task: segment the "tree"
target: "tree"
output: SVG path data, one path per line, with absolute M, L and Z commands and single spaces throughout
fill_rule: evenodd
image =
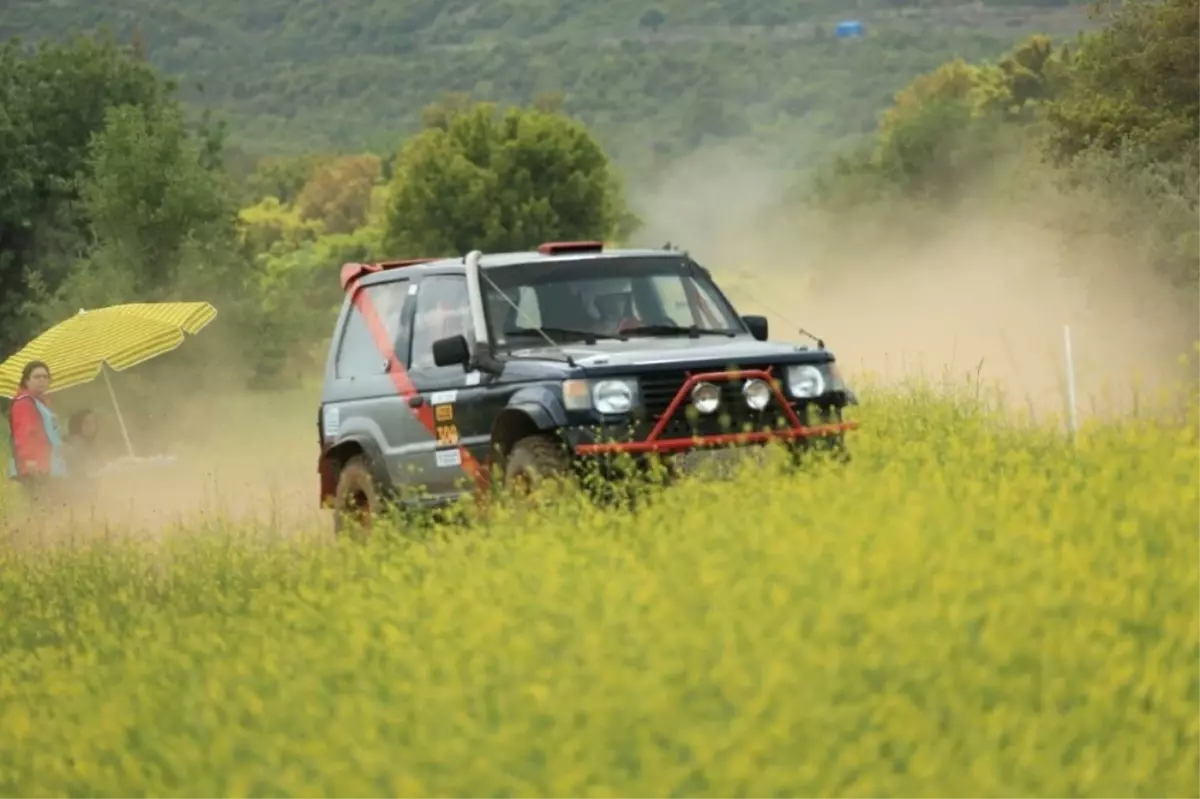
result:
M 119 106 L 153 109 L 171 101 L 172 83 L 162 80 L 130 47 L 118 45 L 109 37 L 79 37 L 61 44 L 42 43 L 30 54 L 17 39 L 0 46 L 0 288 L 0 355 L 15 350 L 32 331 L 28 306 L 38 292 L 56 290 L 78 254 L 90 243 L 90 226 L 80 203 L 79 176 L 88 173 L 88 146 L 93 136 L 104 128 L 107 110 Z
M 95 240 L 90 269 L 108 279 L 124 274 L 127 291 L 124 296 L 146 299 L 167 298 L 181 286 L 226 286 L 224 270 L 230 265 L 229 248 L 234 241 L 235 209 L 219 174 L 206 169 L 203 150 L 188 134 L 179 107 L 163 106 L 151 109 L 123 106 L 109 110 L 104 129 L 93 137 L 88 149 L 90 166 L 80 184 L 82 202 Z M 103 299 L 121 302 L 122 295 Z
M 350 233 L 366 223 L 373 187 L 381 175 L 382 161 L 378 156 L 370 154 L 355 156 L 347 156 L 335 159 L 317 168 L 301 190 L 296 200 L 296 207 L 302 219 L 321 221 L 326 232 L 335 233 Z
M 439 125 L 427 128 L 405 144 L 395 164 L 383 243 L 392 257 L 456 255 L 473 249 L 512 250 L 528 248 L 548 239 L 609 239 L 620 234 L 629 221 L 619 183 L 603 150 L 580 123 L 559 113 L 513 108 L 499 116 L 493 104 L 483 103 L 436 117 Z
M 666 15 L 663 11 L 656 7 L 652 7 L 645 11 L 639 20 L 639 26 L 643 28 L 647 28 L 656 33 L 666 20 Z
M 1069 88 L 1063 98 L 1048 109 L 1053 128 L 1049 150 L 1061 162 L 1093 147 L 1113 153 L 1128 145 L 1144 150 L 1156 161 L 1171 161 L 1183 153 L 1195 153 L 1200 127 L 1200 11 L 1198 0 L 1126 0 L 1112 16 L 1108 26 L 1085 39 L 1075 56 Z
M 248 204 L 253 204 L 267 197 L 274 197 L 280 202 L 286 205 L 292 204 L 318 168 L 331 160 L 331 156 L 319 154 L 308 154 L 295 157 L 268 157 L 258 160 L 253 171 L 245 180 L 240 188 L 242 201 Z

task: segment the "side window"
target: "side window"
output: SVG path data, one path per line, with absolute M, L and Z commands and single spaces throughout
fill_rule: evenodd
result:
M 351 309 L 339 343 L 335 371 L 337 378 L 353 378 L 383 374 L 386 355 L 376 337 L 383 337 L 394 346 L 401 361 L 405 350 L 401 325 L 401 317 L 410 281 L 404 279 L 358 289 L 352 300 Z
M 433 276 L 421 281 L 416 298 L 416 312 L 413 327 L 411 368 L 416 369 L 435 369 L 432 349 L 434 341 L 458 334 L 467 334 L 470 326 L 470 314 L 467 284 L 465 277 L 457 276 Z M 460 366 L 454 366 L 454 370 L 461 370 Z

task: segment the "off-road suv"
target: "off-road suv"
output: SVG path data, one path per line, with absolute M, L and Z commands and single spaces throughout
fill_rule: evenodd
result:
M 824 348 L 769 342 L 766 317 L 740 316 L 706 270 L 686 254 L 670 248 L 606 250 L 600 242 L 545 243 L 534 252 L 488 254 L 474 251 L 463 257 L 343 265 L 340 279 L 346 295 L 329 351 L 318 418 L 321 504 L 334 507 L 337 527 L 347 516 L 376 512 L 385 499 L 418 506 L 447 505 L 467 492 L 494 489 L 493 474 L 505 484 L 567 473 L 624 452 L 635 463 L 654 452 L 671 461 L 699 449 L 782 440 L 803 448 L 814 436 L 839 440 L 853 424 L 842 421 L 842 408 L 855 400 L 839 376 L 833 354 Z

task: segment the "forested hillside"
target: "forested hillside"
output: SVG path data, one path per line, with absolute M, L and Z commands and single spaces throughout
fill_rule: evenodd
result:
M 703 223 L 685 231 L 675 204 L 698 192 L 668 186 L 662 229 L 645 223 L 633 184 L 654 184 L 654 171 L 636 165 L 644 159 L 672 162 L 709 136 L 742 136 L 734 150 L 771 145 L 788 158 L 760 159 L 773 173 L 770 210 L 789 235 L 766 259 L 811 238 L 795 232 L 812 219 L 850 226 L 829 240 L 862 240 L 858 221 L 876 207 L 890 232 L 936 230 L 964 197 L 981 185 L 1042 226 L 1067 249 L 1117 230 L 1121 268 L 1134 280 L 1167 278 L 1192 305 L 1200 267 L 1196 221 L 1199 197 L 1196 0 L 1129 3 L 1096 19 L 1099 30 L 1084 37 L 988 33 L 941 23 L 933 10 L 864 10 L 868 34 L 860 40 L 833 40 L 824 21 L 804 40 L 799 11 L 830 9 L 798 3 L 774 32 L 715 21 L 719 3 L 664 8 L 660 29 L 588 18 L 588 2 L 550 26 L 515 14 L 489 34 L 462 44 L 439 43 L 453 28 L 441 12 L 422 19 L 430 44 L 460 55 L 348 53 L 350 38 L 331 45 L 355 4 L 324 20 L 316 14 L 334 4 L 252 5 L 280 9 L 276 17 L 245 17 L 247 7 L 216 3 L 182 14 L 145 1 L 145 16 L 62 1 L 17 7 L 3 22 L 28 34 L 55 22 L 57 33 L 118 19 L 121 39 L 81 36 L 40 41 L 11 39 L 0 51 L 0 339 L 5 357 L 42 329 L 78 309 L 134 300 L 206 297 L 222 309 L 210 361 L 255 385 L 279 385 L 313 372 L 340 300 L 335 268 L 347 260 L 457 254 L 471 248 L 516 249 L 554 238 L 694 242 Z M 751 217 L 753 230 L 734 231 L 739 260 L 767 224 L 718 180 L 699 199 L 707 218 Z M 224 85 L 216 116 L 233 115 L 227 128 L 218 127 L 167 80 L 168 70 L 185 84 Z M 1059 17 L 985 6 L 945 13 L 1040 24 Z M 374 62 L 393 88 L 379 103 L 350 100 Z M 231 88 L 238 81 L 295 81 L 290 100 L 264 88 L 239 100 Z M 531 67 L 520 58 L 496 72 L 468 65 L 509 50 L 543 54 Z M 285 146 L 296 153 L 250 160 L 231 151 L 230 139 L 266 152 Z M 360 35 L 376 44 L 382 21 L 361 4 Z M 595 81 L 593 94 L 553 95 L 577 74 Z M 810 248 L 803 259 L 788 255 L 788 270 L 829 270 Z M 292 104 L 275 116 L 248 111 L 257 101 Z M 341 153 L 319 123 L 321 117 L 342 126 Z M 986 51 L 994 35 L 995 53 L 955 58 L 966 40 Z M 337 62 L 349 69 L 343 89 L 321 65 Z M 811 72 L 787 66 L 788 53 L 821 67 Z M 546 83 L 503 83 L 534 74 L 541 63 Z M 194 34 L 189 57 L 184 38 L 168 39 L 167 30 Z M 474 19 L 466 5 L 449 4 L 459 19 Z M 792 90 L 797 106 L 773 111 Z M 927 47 L 938 35 L 946 45 L 940 53 Z M 473 100 L 443 89 L 472 89 Z M 401 67 L 422 78 L 397 80 Z M 294 112 L 295 126 L 274 124 Z
M 0 17 L 0 39 L 18 35 L 29 41 L 107 28 L 121 41 L 136 43 L 154 66 L 181 80 L 181 96 L 192 109 L 210 105 L 230 122 L 231 144 L 252 153 L 297 153 L 323 150 L 392 152 L 399 140 L 418 129 L 421 108 L 452 91 L 502 103 L 526 104 L 542 93 L 561 93 L 565 110 L 585 122 L 620 164 L 635 169 L 686 153 L 708 139 L 746 138 L 797 165 L 834 152 L 845 137 L 871 132 L 892 94 L 911 78 L 957 55 L 970 60 L 997 56 L 1026 34 L 1040 32 L 1069 37 L 1089 23 L 1083 4 L 1055 1 L 948 3 L 863 0 L 853 5 L 835 0 L 710 0 L 701 3 L 678 0 L 445 0 L 265 0 L 184 4 L 147 0 L 95 3 L 84 0 L 13 0 Z M 865 38 L 845 41 L 834 38 L 835 23 L 849 17 L 865 22 Z

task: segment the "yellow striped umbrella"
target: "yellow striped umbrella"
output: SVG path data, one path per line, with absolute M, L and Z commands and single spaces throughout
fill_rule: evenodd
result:
M 121 371 L 176 349 L 183 343 L 187 334 L 196 334 L 216 316 L 216 309 L 207 302 L 174 302 L 170 303 L 133 303 L 80 312 L 46 331 L 0 365 L 0 396 L 12 398 L 18 389 L 21 371 L 30 360 L 41 360 L 49 365 L 53 379 L 52 392 L 91 382 L 102 374 L 108 379 L 104 367 Z

